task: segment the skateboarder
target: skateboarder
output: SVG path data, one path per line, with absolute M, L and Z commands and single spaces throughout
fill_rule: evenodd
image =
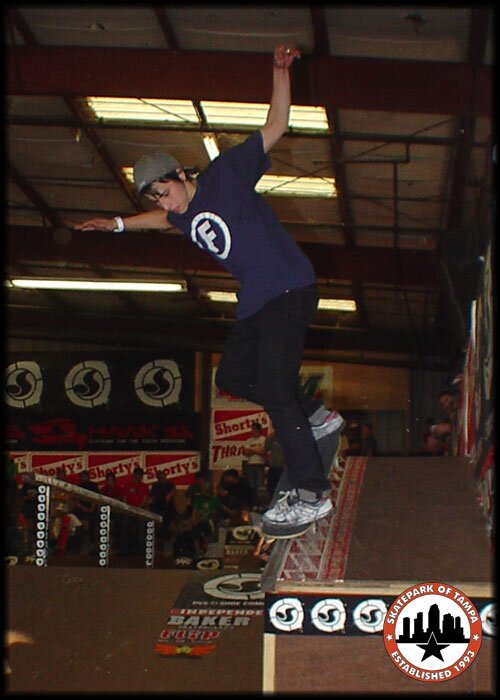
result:
M 217 385 L 225 391 L 263 406 L 271 419 L 285 454 L 290 489 L 262 518 L 263 532 L 272 536 L 290 537 L 303 532 L 314 522 L 331 512 L 330 483 L 325 475 L 316 440 L 343 427 L 344 421 L 338 413 L 317 406 L 301 395 L 299 375 L 306 332 L 316 313 L 318 296 L 315 272 L 309 260 L 285 230 L 271 208 L 254 190 L 256 183 L 271 165 L 268 153 L 287 128 L 291 101 L 290 70 L 293 61 L 301 56 L 297 50 L 280 45 L 274 51 L 272 98 L 265 124 L 241 143 L 223 152 L 196 179 L 169 154 L 161 152 L 144 155 L 134 166 L 134 180 L 138 191 L 157 204 L 158 209 L 122 219 L 93 219 L 76 227 L 82 230 L 105 230 L 118 232 L 141 229 L 167 229 L 174 226 L 221 263 L 240 282 L 236 320 L 226 344 L 216 376 Z

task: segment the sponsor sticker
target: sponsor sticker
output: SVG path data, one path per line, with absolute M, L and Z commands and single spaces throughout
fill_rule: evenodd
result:
M 414 679 L 423 682 L 440 682 L 449 680 L 457 676 L 470 667 L 477 657 L 482 642 L 482 621 L 474 605 L 463 592 L 451 585 L 437 582 L 430 582 L 415 585 L 402 592 L 389 608 L 385 617 L 383 629 L 385 646 L 391 660 L 401 672 Z

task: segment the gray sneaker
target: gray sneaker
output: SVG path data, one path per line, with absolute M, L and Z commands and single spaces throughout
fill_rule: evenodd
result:
M 304 534 L 316 521 L 325 517 L 334 509 L 329 496 L 324 497 L 314 501 L 305 500 L 299 496 L 297 488 L 282 494 L 273 507 L 262 515 L 262 530 L 264 535 L 278 539 L 290 538 Z
M 315 440 L 317 441 L 334 432 L 342 431 L 346 424 L 346 422 L 340 414 L 336 411 L 332 409 L 326 416 L 320 425 L 312 425 L 312 430 Z

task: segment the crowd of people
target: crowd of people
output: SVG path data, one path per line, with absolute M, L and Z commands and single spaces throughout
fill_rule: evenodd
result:
M 255 421 L 251 426 L 252 434 L 242 450 L 243 457 L 240 469 L 230 468 L 225 470 L 217 484 L 211 477 L 201 473 L 181 498 L 175 485 L 160 468 L 156 470 L 156 480 L 151 484 L 144 483 L 144 470 L 136 466 L 129 479 L 119 481 L 110 469 L 106 474 L 104 483 L 99 487 L 90 477 L 88 470 L 82 470 L 77 481 L 71 482 L 95 494 L 101 494 L 162 516 L 163 522 L 156 527 L 156 551 L 191 552 L 193 557 L 203 555 L 209 543 L 217 539 L 219 527 L 252 523 L 252 514 L 264 512 L 270 503 L 286 464 L 283 450 L 270 423 L 266 435 L 261 424 Z M 49 535 L 49 552 L 56 554 L 96 554 L 98 549 L 99 503 L 56 487 L 53 491 Z M 7 514 L 7 553 L 22 557 L 32 555 L 35 549 L 38 485 L 30 471 L 18 476 L 15 463 L 8 457 Z M 437 396 L 442 415 L 436 422 L 432 417 L 426 418 L 420 454 L 438 456 L 452 454 L 459 394 L 451 389 L 445 389 Z M 115 510 L 111 519 L 111 550 L 124 555 L 143 554 L 145 545 L 145 520 Z M 351 456 L 372 456 L 380 454 L 372 423 L 351 421 L 342 432 L 339 454 L 341 459 Z M 59 467 L 55 477 L 61 481 L 68 481 L 65 471 Z

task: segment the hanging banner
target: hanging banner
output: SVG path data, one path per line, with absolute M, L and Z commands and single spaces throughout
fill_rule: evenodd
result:
M 195 414 L 177 414 L 164 414 L 155 419 L 145 416 L 135 415 L 112 414 L 101 417 L 89 417 L 47 416 L 9 414 L 9 422 L 6 428 L 6 442 L 8 449 L 17 451 L 26 450 L 37 451 L 56 450 L 100 451 L 107 450 L 113 451 L 130 449 L 151 451 L 180 450 L 198 450 L 200 443 L 200 416 Z
M 156 415 L 160 413 L 182 411 L 189 413 L 194 410 L 195 353 L 187 352 L 148 353 L 128 352 L 35 353 L 13 354 L 8 356 L 5 372 L 5 402 L 10 413 L 41 413 L 60 414 L 73 417 L 91 414 L 123 413 L 134 415 Z
M 199 416 L 194 413 L 195 353 L 177 353 L 155 354 L 141 352 L 85 354 L 74 353 L 48 353 L 18 354 L 9 356 L 5 372 L 4 395 L 8 419 L 6 440 L 8 449 L 17 451 L 74 450 L 139 450 L 143 451 L 200 450 Z
M 15 461 L 20 478 L 25 473 L 33 472 L 57 478 L 61 471 L 68 482 L 78 485 L 81 472 L 88 469 L 90 480 L 100 486 L 104 484 L 106 473 L 110 471 L 115 475 L 117 484 L 123 483 L 131 477 L 135 468 L 140 466 L 144 471 L 143 483 L 150 484 L 156 481 L 158 472 L 165 472 L 167 478 L 179 486 L 194 484 L 196 473 L 200 471 L 200 452 L 176 452 L 160 453 L 126 452 L 115 453 L 85 452 L 76 453 L 66 452 L 44 452 L 22 453 L 13 452 L 9 455 Z
M 252 423 L 257 422 L 261 424 L 264 436 L 268 435 L 270 424 L 269 416 L 262 407 L 234 396 L 226 392 L 222 392 L 215 384 L 216 366 L 212 372 L 212 396 L 210 456 L 209 463 L 211 469 L 224 469 L 232 468 L 241 469 L 244 458 L 243 451 L 245 445 L 252 437 Z M 303 390 L 307 395 L 324 402 L 333 394 L 333 370 L 331 366 L 325 365 L 312 365 L 305 364 L 301 369 L 300 375 Z

